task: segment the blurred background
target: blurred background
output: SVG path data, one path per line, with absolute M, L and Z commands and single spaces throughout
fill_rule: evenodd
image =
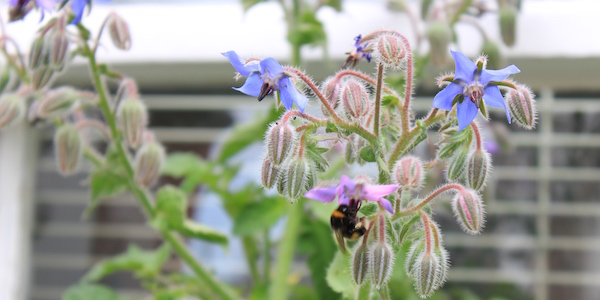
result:
M 445 231 L 445 242 L 451 258 L 449 281 L 441 291 L 447 299 L 490 299 L 497 296 L 506 299 L 600 299 L 600 76 L 600 39 L 595 29 L 600 27 L 600 2 L 592 0 L 524 0 L 518 16 L 515 44 L 510 49 L 500 44 L 504 65 L 515 64 L 523 71 L 514 77 L 520 82 L 530 85 L 538 98 L 539 121 L 536 130 L 526 132 L 515 125 L 505 125 L 504 111 L 492 110 L 492 120 L 484 131 L 495 166 L 492 180 L 484 192 L 488 216 L 485 231 L 480 236 L 468 236 L 461 231 L 448 208 L 441 205 L 435 217 Z M 232 126 L 268 109 L 269 97 L 263 103 L 234 92 L 230 87 L 242 84 L 233 80 L 234 70 L 219 53 L 234 50 L 243 57 L 274 57 L 282 62 L 289 61 L 290 48 L 286 40 L 285 18 L 277 3 L 260 3 L 244 13 L 240 1 L 115 1 L 108 4 L 97 4 L 83 23 L 91 29 L 98 28 L 108 12 L 115 10 L 129 22 L 133 40 L 131 52 L 119 52 L 110 47 L 100 48 L 99 60 L 136 79 L 150 113 L 151 128 L 169 152 L 188 150 L 208 158 Z M 0 243 L 0 288 L 0 298 L 14 291 L 23 299 L 42 300 L 59 299 L 64 289 L 77 281 L 93 263 L 105 257 L 123 252 L 130 242 L 145 248 L 156 248 L 161 240 L 145 223 L 145 217 L 129 195 L 106 200 L 88 220 L 80 218 L 88 202 L 85 172 L 68 178 L 61 177 L 55 170 L 51 131 L 35 129 L 24 125 L 13 131 L 0 133 Z M 387 1 L 344 1 L 342 13 L 325 7 L 316 16 L 324 23 L 328 47 L 303 48 L 303 68 L 318 81 L 339 70 L 357 35 L 385 28 L 396 29 L 415 41 L 407 15 L 390 9 Z M 241 284 L 249 280 L 242 253 L 233 242 L 228 251 L 201 243 L 192 243 L 196 255 L 226 281 Z M 231 228 L 215 196 L 200 192 L 188 210 L 195 218 L 228 232 Z M 451 59 L 445 67 L 429 66 L 416 91 L 415 111 L 425 114 L 437 90 L 434 79 L 439 73 L 454 69 Z M 473 57 L 480 53 L 483 41 L 476 28 L 459 22 L 457 48 Z M 137 299 L 147 296 L 133 277 L 124 273 L 110 276 L 103 282 L 125 295 Z M 32 14 L 23 21 L 8 25 L 7 30 L 25 49 L 38 25 L 39 16 Z M 75 61 L 56 85 L 65 84 L 91 89 L 86 66 Z M 488 13 L 480 18 L 492 40 L 500 41 L 498 14 Z M 246 180 L 257 180 L 259 170 L 249 166 Z M 376 66 L 362 61 L 358 68 L 372 74 Z M 249 158 L 261 154 L 261 144 L 252 149 Z M 304 263 L 300 256 L 294 269 L 301 274 Z M 179 262 L 173 259 L 167 267 L 180 268 Z M 312 109 L 319 109 L 317 103 L 311 100 Z

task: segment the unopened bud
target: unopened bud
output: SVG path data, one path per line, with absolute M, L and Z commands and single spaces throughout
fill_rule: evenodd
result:
M 118 113 L 117 113 L 125 140 L 130 147 L 136 149 L 142 144 L 143 137 L 147 124 L 148 120 L 146 107 L 141 100 L 129 98 L 131 99 L 124 100 L 119 106 Z
M 448 61 L 448 45 L 452 42 L 453 36 L 452 31 L 450 27 L 447 23 L 442 21 L 438 21 L 430 24 L 427 30 L 426 35 L 429 41 L 430 47 L 430 54 L 431 60 L 435 66 L 444 66 Z
M 268 189 L 272 188 L 275 184 L 277 180 L 279 172 L 279 168 L 271 163 L 271 162 L 268 156 L 266 156 L 263 160 L 263 162 L 261 168 L 261 179 L 263 186 L 267 189 Z
M 25 100 L 16 94 L 6 94 L 0 97 L 0 128 L 5 128 L 10 126 L 16 123 L 22 119 L 26 111 Z
M 406 65 L 406 58 L 407 50 L 402 39 L 396 35 L 392 34 L 384 34 L 378 38 L 376 47 L 377 53 L 376 57 L 378 57 L 381 63 L 383 63 L 386 67 L 398 70 L 403 69 Z
M 425 238 L 421 238 L 413 242 L 409 251 L 406 257 L 406 261 L 404 265 L 406 274 L 410 277 L 413 277 L 415 267 L 418 266 L 417 261 L 417 260 L 425 248 Z
M 416 260 L 415 266 L 413 266 L 413 279 L 415 280 L 414 285 L 419 296 L 423 299 L 430 297 L 436 289 L 442 285 L 444 277 L 443 276 L 443 264 L 436 255 L 430 252 L 422 251 Z
M 287 172 L 285 180 L 285 186 L 286 196 L 293 200 L 297 199 L 307 191 L 307 182 L 309 170 L 308 171 L 309 166 L 306 160 L 302 159 L 296 159 L 291 161 L 287 167 Z
M 514 121 L 519 125 L 529 130 L 535 128 L 537 117 L 537 111 L 535 105 L 534 95 L 528 87 L 522 85 L 518 85 L 516 90 L 512 89 L 506 93 L 506 100 L 511 115 Z
M 64 66 L 66 56 L 68 52 L 69 40 L 65 31 L 63 30 L 56 30 L 49 38 L 49 49 L 48 47 L 49 55 L 49 62 L 52 67 L 56 70 L 62 70 Z
M 108 24 L 107 22 L 107 27 L 113 43 L 118 49 L 125 50 L 129 50 L 131 46 L 131 37 L 129 29 L 127 24 L 124 19 L 115 13 L 112 13 L 109 17 Z
M 37 108 L 37 113 L 39 117 L 44 118 L 50 118 L 61 117 L 68 113 L 79 98 L 78 92 L 70 87 L 62 87 L 55 89 L 48 92 L 43 99 L 39 102 L 39 106 Z
M 83 150 L 83 140 L 79 131 L 74 125 L 66 124 L 57 129 L 54 139 L 55 152 L 58 170 L 63 176 L 74 174 L 78 170 L 82 156 Z
M 354 143 L 351 141 L 347 141 L 345 147 L 344 156 L 345 160 L 348 164 L 352 164 L 356 161 L 357 151 L 356 151 Z
M 447 168 L 447 172 L 446 172 L 448 180 L 453 181 L 458 181 L 462 177 L 465 172 L 468 155 L 468 148 L 461 147 L 456 154 L 452 156 L 450 160 Z
M 45 40 L 43 36 L 38 36 L 40 37 L 35 38 L 31 46 L 29 54 L 29 68 L 33 70 L 37 69 L 40 65 L 48 63 L 46 61 L 48 58 L 48 52 L 45 46 Z
M 147 142 L 137 152 L 135 158 L 135 177 L 137 183 L 143 186 L 148 187 L 154 184 L 159 177 L 161 169 L 164 163 L 165 157 L 165 149 L 161 144 L 154 142 Z
M 0 94 L 3 93 L 8 86 L 11 81 L 11 69 L 9 66 L 5 66 L 0 77 Z
M 414 156 L 407 156 L 396 162 L 393 170 L 395 179 L 402 188 L 415 190 L 419 188 L 423 182 L 425 173 L 423 167 L 422 163 L 418 157 Z
M 478 234 L 482 229 L 484 222 L 484 210 L 482 200 L 480 196 L 475 190 L 466 189 L 465 190 L 459 191 L 452 200 L 452 209 L 458 222 L 464 231 L 470 234 Z
M 33 70 L 32 79 L 32 85 L 35 90 L 39 90 L 43 88 L 48 85 L 53 76 L 55 72 L 55 70 L 51 67 L 47 65 L 40 65 L 39 67 Z
M 349 80 L 342 86 L 341 93 L 341 101 L 344 109 L 349 118 L 359 119 L 367 115 L 369 111 L 370 107 L 370 103 L 368 94 L 366 89 L 364 85 L 359 82 L 355 80 Z
M 450 265 L 449 261 L 449 257 L 448 253 L 442 245 L 440 243 L 439 247 L 435 247 L 434 254 L 437 258 L 441 265 L 440 268 L 440 274 L 438 275 L 439 279 L 437 282 L 437 286 L 434 287 L 434 289 L 438 289 L 441 288 L 447 279 L 449 266 Z
M 500 49 L 497 44 L 489 40 L 484 42 L 482 48 L 481 52 L 487 56 L 486 65 L 484 68 L 495 69 L 500 69 L 501 67 L 502 58 Z
M 510 5 L 502 5 L 499 10 L 499 16 L 501 35 L 504 42 L 507 46 L 513 46 L 515 42 L 516 24 L 517 12 L 515 8 Z
M 370 271 L 369 254 L 367 246 L 363 243 L 359 243 L 354 249 L 352 256 L 352 265 L 351 267 L 352 277 L 355 283 L 360 286 L 365 282 L 366 278 Z
M 467 165 L 467 170 L 466 177 L 467 185 L 477 191 L 481 190 L 485 186 L 488 176 L 489 171 L 491 166 L 491 159 L 489 154 L 487 151 L 480 149 L 474 151 L 469 155 Z
M 389 281 L 393 268 L 394 262 L 394 258 L 392 250 L 390 244 L 378 242 L 371 248 L 369 252 L 371 265 L 372 269 L 371 273 L 372 275 L 372 283 L 376 289 L 380 289 L 383 286 Z
M 293 152 L 296 142 L 294 131 L 289 125 L 280 122 L 271 125 L 267 132 L 266 136 L 267 152 L 269 158 L 273 164 L 277 166 L 281 165 L 292 152 Z
M 329 77 L 323 82 L 321 90 L 322 90 L 322 93 L 325 97 L 332 108 L 335 109 L 338 107 L 339 103 L 339 96 L 338 98 L 339 88 L 338 81 L 335 81 L 333 77 Z M 324 106 L 326 105 L 321 104 L 322 111 L 325 116 L 329 116 L 330 114 L 329 110 Z

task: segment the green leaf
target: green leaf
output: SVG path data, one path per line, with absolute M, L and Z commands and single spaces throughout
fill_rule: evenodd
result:
M 396 96 L 390 95 L 386 95 L 382 97 L 382 105 L 385 106 L 397 105 L 400 103 L 398 98 Z
M 236 235 L 250 235 L 264 230 L 270 227 L 278 221 L 286 212 L 289 206 L 288 202 L 278 197 L 276 198 L 267 198 L 259 202 L 247 204 L 242 210 L 243 212 L 237 215 L 234 220 L 233 233 Z
M 159 190 L 156 195 L 156 208 L 157 214 L 164 217 L 169 227 L 177 230 L 183 227 L 186 217 L 187 201 L 187 197 L 185 193 L 179 189 L 168 184 Z
M 292 27 L 289 32 L 288 36 L 288 40 L 292 45 L 299 46 L 310 44 L 311 45 L 315 45 L 324 44 L 326 41 L 326 34 L 324 30 L 323 24 L 316 18 L 314 12 L 310 11 L 306 11 L 299 16 L 296 26 Z
M 363 205 L 360 211 L 364 216 L 369 216 L 373 215 L 379 210 L 378 207 L 380 205 L 373 203 L 368 203 L 364 205 Z
M 342 10 L 341 0 L 325 0 L 324 2 L 323 0 L 323 5 L 329 6 L 331 7 L 338 12 L 341 12 Z
M 155 251 L 149 251 L 141 250 L 137 245 L 130 245 L 126 252 L 110 258 L 101 261 L 94 265 L 92 269 L 88 271 L 82 279 L 84 283 L 96 282 L 113 273 L 119 271 L 128 271 L 132 272 L 139 278 L 152 278 L 158 275 L 163 265 L 168 259 L 170 254 L 170 250 L 167 244 L 164 244 Z
M 368 162 L 375 162 L 376 160 L 375 153 L 373 149 L 370 145 L 368 145 L 360 149 L 360 157 L 364 160 Z
M 210 164 L 196 155 L 192 153 L 173 153 L 168 156 L 163 167 L 161 172 L 162 174 L 177 178 L 183 177 L 193 172 L 204 173 L 210 172 L 211 166 Z
M 228 246 L 228 238 L 225 234 L 205 225 L 197 223 L 192 221 L 186 220 L 183 225 L 180 231 L 183 235 L 194 238 L 203 240 L 205 241 L 217 243 L 223 246 Z
M 339 131 L 337 127 L 332 121 L 328 120 L 326 127 L 326 133 L 340 132 Z
M 305 153 L 307 154 L 307 158 L 313 161 L 315 165 L 315 166 L 320 172 L 324 172 L 329 166 L 328 161 L 321 155 L 329 149 L 325 148 L 319 147 L 318 148 L 316 142 L 307 142 L 305 146 Z
M 330 224 L 330 220 L 332 212 L 336 209 L 339 205 L 337 201 L 333 201 L 329 203 L 325 203 L 315 202 L 317 201 L 310 203 L 310 207 L 312 211 L 316 218 L 325 224 Z
M 252 121 L 235 126 L 233 130 L 226 140 L 221 150 L 221 152 L 217 160 L 219 162 L 223 162 L 237 153 L 252 143 L 263 139 L 266 130 L 269 124 L 277 120 L 280 114 L 278 110 L 273 106 L 269 111 L 268 114 L 261 117 L 255 118 Z
M 266 0 L 244 0 L 240 1 L 242 2 L 244 12 L 246 12 L 253 6 L 261 2 L 266 2 Z
M 268 285 L 264 283 L 261 282 L 254 285 L 251 291 L 249 298 L 249 300 L 260 300 L 267 299 L 268 295 Z
M 354 295 L 356 292 L 356 287 L 352 280 L 350 270 L 349 257 L 344 255 L 339 251 L 335 255 L 334 259 L 330 264 L 327 270 L 326 280 L 330 287 L 335 291 L 342 294 L 345 298 L 355 299 Z
M 78 285 L 72 286 L 66 290 L 62 296 L 62 300 L 125 300 L 128 298 L 121 297 L 117 295 L 114 291 L 107 287 L 102 285 L 92 284 L 80 284 Z
M 123 169 L 118 156 L 114 147 L 110 147 L 107 151 L 104 164 L 102 167 L 94 169 L 91 174 L 89 179 L 90 185 L 90 203 L 84 212 L 82 217 L 86 218 L 90 216 L 93 211 L 100 203 L 103 199 L 120 194 L 127 189 L 129 180 L 129 178 Z

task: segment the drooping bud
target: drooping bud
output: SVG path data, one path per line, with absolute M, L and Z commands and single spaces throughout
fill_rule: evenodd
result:
M 357 151 L 356 151 L 354 143 L 351 141 L 347 141 L 345 147 L 344 156 L 345 160 L 348 164 L 352 164 L 356 161 Z
M 375 288 L 379 289 L 386 284 L 389 280 L 393 269 L 394 261 L 394 256 L 390 245 L 386 243 L 382 243 L 378 242 L 372 247 L 369 252 L 372 271 L 371 270 L 372 278 L 372 282 Z
M 537 117 L 537 111 L 535 105 L 534 95 L 528 87 L 522 85 L 518 85 L 516 90 L 512 89 L 506 93 L 506 101 L 513 120 L 519 125 L 529 130 L 535 128 Z
M 491 167 L 491 160 L 490 156 L 488 152 L 482 149 L 478 149 L 469 154 L 467 165 L 467 170 L 466 177 L 467 185 L 477 191 L 481 190 L 485 186 L 488 176 L 489 171 Z
M 286 159 L 293 151 L 295 147 L 296 142 L 295 131 L 287 124 L 281 122 L 277 122 L 272 124 L 268 130 L 266 136 L 267 153 L 269 158 L 274 165 L 278 166 L 282 164 Z
M 435 254 L 423 250 L 419 255 L 416 260 L 415 266 L 412 267 L 413 271 L 414 286 L 419 296 L 423 299 L 430 297 L 436 289 L 442 285 L 443 281 L 443 264 Z
M 50 118 L 61 117 L 69 113 L 74 104 L 76 103 L 79 98 L 78 92 L 70 87 L 61 87 L 56 89 L 55 89 L 48 92 L 43 99 L 39 102 L 39 106 L 37 108 L 37 116 L 43 118 Z
M 481 52 L 487 56 L 487 65 L 483 68 L 496 69 L 500 69 L 502 65 L 502 58 L 500 49 L 497 44 L 491 41 L 487 40 L 488 41 L 484 41 Z
M 48 52 L 45 46 L 45 40 L 43 36 L 39 36 L 33 40 L 30 50 L 29 55 L 29 68 L 34 70 L 43 64 L 46 64 L 48 59 Z
M 5 94 L 0 97 L 0 128 L 5 128 L 10 126 L 18 122 L 22 119 L 26 112 L 25 99 L 16 94 L 12 93 L 10 94 Z
M 438 285 L 434 287 L 434 289 L 438 289 L 442 287 L 447 279 L 449 266 L 449 257 L 448 253 L 445 248 L 441 245 L 440 245 L 434 249 L 434 254 L 437 258 L 440 263 L 440 273 L 438 276 L 439 280 L 435 283 Z
M 507 46 L 513 46 L 515 42 L 517 11 L 515 8 L 510 5 L 502 5 L 499 10 L 499 16 L 501 35 L 504 42 Z
M 382 64 L 386 67 L 398 70 L 403 69 L 406 65 L 406 58 L 407 50 L 403 40 L 399 37 L 393 34 L 384 34 L 379 37 L 377 41 L 377 48 L 376 46 L 377 55 L 376 56 Z
M 275 184 L 277 180 L 279 173 L 279 168 L 271 163 L 271 162 L 268 156 L 265 156 L 261 168 L 261 181 L 263 185 L 266 189 L 268 189 L 272 188 Z
M 430 55 L 432 63 L 438 67 L 443 66 L 448 62 L 448 45 L 452 42 L 453 36 L 452 31 L 450 27 L 447 23 L 442 21 L 432 23 L 427 30 L 426 35 L 429 41 L 430 47 Z
M 425 174 L 421 160 L 415 156 L 407 156 L 397 161 L 393 169 L 395 179 L 402 188 L 415 190 L 419 188 L 422 184 L 424 179 Z
M 285 180 L 285 186 L 286 196 L 293 200 L 297 199 L 304 194 L 307 190 L 307 182 L 309 170 L 308 171 L 309 165 L 307 161 L 303 159 L 293 159 L 287 167 L 287 172 Z
M 476 191 L 470 189 L 466 189 L 458 192 L 452 200 L 452 209 L 458 222 L 464 231 L 470 234 L 479 234 L 484 224 L 484 210 L 482 200 L 480 196 Z
M 355 283 L 360 286 L 364 283 L 370 271 L 369 254 L 368 248 L 365 243 L 360 243 L 353 249 L 352 256 L 352 265 L 351 267 L 352 277 Z
M 446 173 L 448 180 L 452 181 L 456 181 L 460 179 L 463 175 L 465 173 L 466 165 L 467 160 L 469 151 L 467 147 L 462 147 L 458 149 L 457 153 L 451 157 L 448 164 Z
M 147 187 L 151 186 L 156 182 L 159 177 L 161 169 L 164 163 L 165 157 L 165 150 L 163 146 L 156 142 L 146 142 L 137 152 L 135 158 L 135 174 L 136 182 L 141 185 Z
M 123 101 L 119 106 L 117 114 L 123 133 L 124 139 L 131 148 L 137 149 L 142 143 L 143 136 L 147 125 L 148 120 L 146 107 L 140 99 L 136 98 L 130 98 Z
M 406 274 L 410 277 L 414 277 L 414 269 L 417 265 L 417 260 L 425 248 L 425 238 L 421 238 L 412 243 L 411 247 L 408 252 L 404 266 Z
M 339 82 L 334 80 L 334 77 L 329 77 L 323 82 L 321 90 L 326 99 L 333 109 L 337 108 L 339 104 L 339 96 L 338 98 L 339 90 Z M 325 108 L 324 104 L 321 104 L 322 113 L 326 116 L 330 116 L 329 110 Z
M 33 70 L 32 79 L 32 85 L 34 89 L 39 90 L 43 88 L 49 84 L 55 72 L 55 70 L 51 67 L 47 65 L 43 64 L 44 65 L 37 66 L 39 67 Z
M 107 27 L 113 43 L 118 49 L 125 50 L 129 50 L 131 46 L 131 37 L 129 29 L 127 24 L 125 20 L 115 13 L 111 13 L 111 14 L 107 23 Z
M 73 174 L 78 171 L 83 151 L 83 140 L 79 131 L 74 125 L 66 124 L 57 129 L 54 139 L 55 152 L 58 170 L 63 176 L 67 176 Z
M 370 107 L 370 103 L 368 94 L 366 89 L 364 85 L 359 82 L 355 80 L 349 80 L 344 83 L 341 89 L 341 100 L 344 110 L 349 118 L 359 119 L 367 115 L 369 111 Z
M 66 33 L 64 30 L 56 30 L 49 38 L 48 44 L 49 58 L 49 62 L 53 69 L 58 70 L 58 71 L 62 70 L 65 64 L 65 59 L 68 52 L 69 43 L 70 43 Z

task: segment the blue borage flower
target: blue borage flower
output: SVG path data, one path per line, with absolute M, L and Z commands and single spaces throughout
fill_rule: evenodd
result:
M 306 96 L 301 93 L 295 88 L 288 75 L 284 72 L 284 68 L 273 58 L 266 58 L 257 63 L 252 63 L 247 64 L 233 51 L 229 51 L 221 54 L 226 57 L 235 69 L 241 76 L 248 77 L 242 87 L 232 89 L 242 92 L 247 95 L 257 97 L 258 101 L 262 101 L 267 95 L 273 94 L 273 92 L 278 91 L 280 100 L 287 110 L 291 110 L 294 102 L 301 112 L 304 112 L 308 100 Z
M 354 47 L 355 49 L 350 52 L 346 53 L 348 56 L 342 68 L 344 69 L 350 66 L 354 67 L 361 59 L 365 58 L 369 63 L 372 58 L 372 49 L 368 48 L 369 42 L 362 44 L 361 45 L 362 35 L 359 35 L 354 38 L 355 42 Z
M 376 185 L 357 182 L 347 176 L 343 175 L 338 186 L 326 187 L 316 187 L 308 191 L 303 197 L 326 203 L 332 202 L 337 197 L 340 205 L 349 205 L 351 200 L 357 201 L 361 201 L 365 200 L 378 202 L 384 209 L 393 214 L 393 207 L 389 200 L 382 198 L 396 191 L 399 186 L 395 184 L 385 185 Z
M 70 3 L 71 3 L 71 7 L 75 16 L 73 20 L 72 19 L 71 24 L 77 24 L 81 22 L 82 16 L 85 8 L 90 2 L 91 4 L 91 0 L 71 0 Z
M 500 70 L 493 70 L 479 69 L 475 63 L 469 59 L 462 53 L 450 51 L 455 60 L 455 73 L 453 82 L 438 93 L 433 100 L 433 107 L 446 110 L 452 110 L 453 102 L 457 96 L 462 96 L 458 99 L 457 108 L 457 117 L 460 131 L 470 124 L 476 116 L 482 100 L 489 106 L 504 108 L 509 123 L 511 123 L 511 117 L 498 86 L 492 82 L 504 81 L 508 76 L 521 72 L 516 66 L 512 65 Z

